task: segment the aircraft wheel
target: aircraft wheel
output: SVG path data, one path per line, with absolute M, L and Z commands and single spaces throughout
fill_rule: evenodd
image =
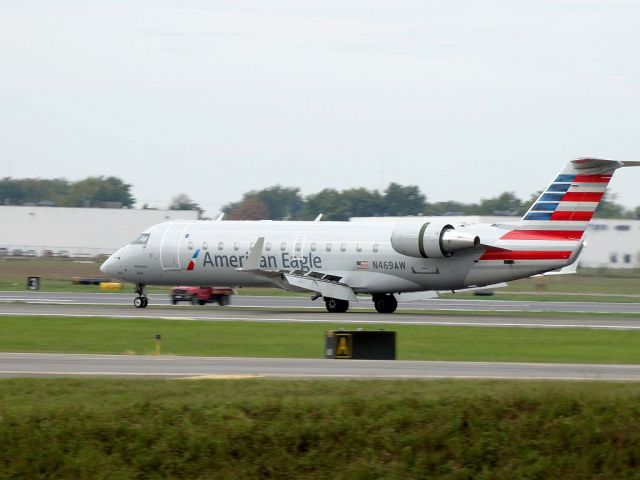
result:
M 325 297 L 325 304 L 328 311 L 332 313 L 343 313 L 347 311 L 349 307 L 349 303 L 347 300 L 343 300 L 332 298 Z
M 135 308 L 145 308 L 148 304 L 148 300 L 146 297 L 138 296 L 134 298 L 134 304 Z
M 392 294 L 386 294 L 382 295 L 375 295 L 373 298 L 375 308 L 377 312 L 382 313 L 393 313 L 397 308 L 397 301 Z

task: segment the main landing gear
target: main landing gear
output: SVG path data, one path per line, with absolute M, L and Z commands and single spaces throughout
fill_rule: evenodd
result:
M 137 308 L 146 308 L 148 305 L 148 299 L 144 292 L 145 285 L 141 284 L 136 284 L 135 292 L 139 295 L 134 298 L 133 304 Z
M 386 294 L 373 294 L 373 300 L 376 312 L 390 314 L 396 311 L 398 303 L 393 294 L 388 293 Z M 347 311 L 349 307 L 349 302 L 346 300 L 337 299 L 328 297 L 324 297 L 325 304 L 328 311 L 332 313 L 343 313 Z
M 393 294 L 373 294 L 373 300 L 375 308 L 379 313 L 393 313 L 397 308 L 397 301 Z
M 347 311 L 349 307 L 349 302 L 346 300 L 336 299 L 334 298 L 324 297 L 325 303 L 327 310 L 331 313 L 343 313 Z

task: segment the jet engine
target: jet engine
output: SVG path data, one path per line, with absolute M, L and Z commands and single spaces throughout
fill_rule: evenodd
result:
M 478 247 L 480 243 L 480 239 L 477 235 L 457 230 L 450 224 L 437 224 L 428 222 L 422 225 L 410 224 L 399 224 L 394 228 L 391 238 L 391 245 L 396 252 L 409 256 L 421 258 L 443 258 L 452 256 L 456 251 Z

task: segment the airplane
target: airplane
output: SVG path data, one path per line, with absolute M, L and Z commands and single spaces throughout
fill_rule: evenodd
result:
M 370 294 L 376 310 L 381 313 L 394 313 L 400 299 L 436 291 L 472 289 L 555 271 L 573 264 L 582 250 L 585 232 L 615 170 L 622 167 L 640 166 L 640 162 L 626 162 L 593 158 L 579 158 L 568 163 L 518 222 L 491 224 L 458 224 L 417 219 L 409 222 L 337 222 L 299 221 L 169 221 L 152 226 L 139 235 L 134 241 L 115 252 L 99 268 L 107 275 L 136 284 L 134 306 L 141 309 L 148 306 L 145 285 L 214 285 L 234 287 L 275 287 L 295 291 L 307 291 L 313 294 L 312 299 L 323 298 L 328 312 L 345 313 L 351 302 L 359 301 L 357 294 Z

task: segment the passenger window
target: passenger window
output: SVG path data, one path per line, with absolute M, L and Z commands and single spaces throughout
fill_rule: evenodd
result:
M 358 243 L 356 247 L 357 252 L 361 252 L 362 250 L 362 244 Z
M 310 250 L 314 252 L 315 252 L 317 248 L 317 244 L 315 243 L 311 243 Z
M 149 233 L 143 233 L 138 236 L 132 243 L 132 244 L 139 245 L 146 245 L 148 242 L 150 235 Z
M 296 252 L 300 252 L 301 250 L 301 243 L 296 243 L 295 246 L 295 250 Z
M 326 245 L 326 251 L 329 252 L 332 250 L 332 244 L 331 242 L 327 242 Z
M 223 250 L 224 248 L 224 242 L 220 241 L 218 244 L 218 250 Z
M 250 245 L 250 249 L 253 249 L 255 246 L 255 242 L 251 242 Z
M 193 250 L 193 242 L 189 241 L 187 247 L 189 250 Z
M 280 246 L 280 250 L 282 251 L 286 251 L 286 242 L 282 242 Z
M 234 250 L 237 251 L 238 251 L 240 246 L 240 242 L 239 241 L 235 241 L 237 242 L 234 242 Z
M 342 252 L 345 252 L 347 248 L 347 244 L 345 243 L 341 243 L 341 244 L 340 248 Z
M 265 246 L 266 251 L 270 251 L 271 249 L 271 242 L 267 242 Z
M 373 244 L 372 250 L 377 253 L 379 250 L 379 245 L 377 244 Z
M 208 250 L 208 244 L 205 240 L 205 242 L 203 242 L 202 247 L 203 250 Z

